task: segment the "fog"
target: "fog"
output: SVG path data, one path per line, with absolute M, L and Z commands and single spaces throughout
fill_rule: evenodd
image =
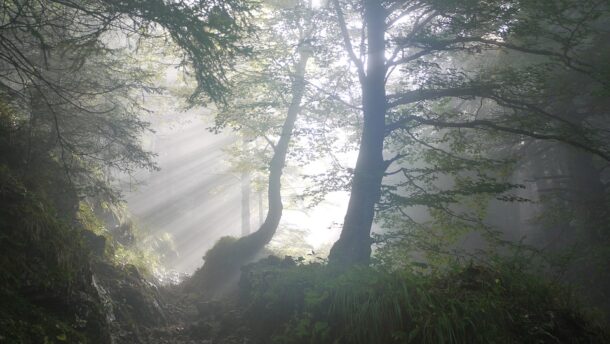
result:
M 241 204 L 242 200 L 241 174 L 233 169 L 229 162 L 229 155 L 224 151 L 238 139 L 231 131 L 216 134 L 209 131 L 213 123 L 206 109 L 194 109 L 187 111 L 154 116 L 151 120 L 153 131 L 143 139 L 146 148 L 157 155 L 156 160 L 160 171 L 141 171 L 122 183 L 127 206 L 146 235 L 170 239 L 173 245 L 158 247 L 158 253 L 167 258 L 163 262 L 166 268 L 183 273 L 191 273 L 203 264 L 202 258 L 218 239 L 224 236 L 242 236 Z M 295 175 L 297 169 L 301 173 L 314 173 L 323 172 L 327 165 L 318 161 L 299 169 L 293 166 L 293 173 L 284 177 L 283 184 L 284 212 L 278 233 L 268 247 L 275 252 L 309 257 L 324 256 L 339 234 L 341 221 L 347 206 L 347 192 L 331 192 L 325 201 L 308 209 L 297 197 L 306 187 L 302 179 Z M 261 223 L 261 214 L 266 212 L 266 192 L 257 192 L 251 184 L 250 201 L 250 231 L 256 230 Z

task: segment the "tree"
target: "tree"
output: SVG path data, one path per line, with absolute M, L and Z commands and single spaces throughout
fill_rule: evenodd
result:
M 135 168 L 155 168 L 150 154 L 142 150 L 138 142 L 140 133 L 147 129 L 147 124 L 138 116 L 145 111 L 141 99 L 142 93 L 161 92 L 153 83 L 154 68 L 138 58 L 137 50 L 144 47 L 146 39 L 171 39 L 181 48 L 183 64 L 190 63 L 193 67 L 190 71 L 199 84 L 190 98 L 202 98 L 204 94 L 212 100 L 221 101 L 226 85 L 226 73 L 231 67 L 231 59 L 248 50 L 238 42 L 248 30 L 248 12 L 252 7 L 249 2 L 231 1 L 218 4 L 199 0 L 188 5 L 180 2 L 146 1 L 56 1 L 16 0 L 3 2 L 0 32 L 0 61 L 2 68 L 0 79 L 1 96 L 18 109 L 27 120 L 31 140 L 44 140 L 46 152 L 27 151 L 25 169 L 31 168 L 29 162 L 39 154 L 52 154 L 63 164 L 67 178 L 85 194 L 112 193 L 107 184 L 108 170 L 131 173 Z
M 314 13 L 309 5 L 298 4 L 293 7 L 277 10 L 281 14 L 267 21 L 265 27 L 259 28 L 260 35 L 271 35 L 264 41 L 275 42 L 268 46 L 259 47 L 257 58 L 265 61 L 251 61 L 243 70 L 239 70 L 233 81 L 238 86 L 231 95 L 231 99 L 221 108 L 216 120 L 216 131 L 228 126 L 243 130 L 244 140 L 263 140 L 265 146 L 270 147 L 271 156 L 268 162 L 268 210 L 262 225 L 254 232 L 235 240 L 223 238 L 204 256 L 205 264 L 194 274 L 194 278 L 211 296 L 220 291 L 238 274 L 241 267 L 251 259 L 269 243 L 278 228 L 283 210 L 281 191 L 281 180 L 296 122 L 301 111 L 306 89 L 306 73 L 307 65 L 313 53 L 311 43 L 315 34 Z M 280 42 L 287 42 L 292 46 L 285 46 Z
M 543 87 L 545 73 L 554 68 L 570 68 L 604 84 L 599 71 L 585 62 L 582 55 L 583 47 L 591 45 L 590 37 L 601 12 L 607 13 L 607 5 L 593 1 L 575 2 L 490 1 L 430 1 L 390 2 L 368 1 L 344 3 L 334 0 L 333 5 L 346 52 L 354 66 L 360 82 L 362 97 L 363 128 L 358 158 L 354 172 L 350 199 L 341 236 L 331 250 L 330 263 L 340 265 L 367 264 L 371 251 L 370 229 L 374 219 L 375 209 L 382 195 L 382 182 L 387 168 L 407 157 L 401 154 L 384 159 L 384 148 L 387 137 L 398 131 L 407 133 L 414 128 L 425 126 L 446 129 L 484 130 L 543 140 L 561 141 L 608 160 L 610 156 L 602 143 L 607 142 L 607 135 L 590 123 L 579 124 L 561 117 L 549 109 Z M 456 66 L 456 59 L 482 57 L 506 51 L 518 57 L 522 54 L 536 56 L 537 60 L 530 65 L 490 69 L 483 67 Z M 471 112 L 440 105 L 452 99 L 484 101 L 501 110 L 483 119 L 478 117 L 479 111 Z M 361 43 L 359 47 L 353 44 L 350 29 L 354 22 L 361 22 Z M 557 25 L 567 28 L 558 33 L 551 30 Z

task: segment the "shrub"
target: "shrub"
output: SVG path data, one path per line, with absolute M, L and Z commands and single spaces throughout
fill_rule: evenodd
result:
M 605 343 L 609 339 L 600 328 L 587 320 L 568 292 L 537 277 L 502 264 L 489 268 L 477 266 L 456 266 L 444 273 L 426 274 L 409 271 L 390 272 L 365 266 L 341 273 L 321 264 L 299 265 L 275 258 L 245 268 L 240 286 L 241 298 L 246 307 L 246 317 L 262 342 L 270 338 L 277 343 L 554 343 Z

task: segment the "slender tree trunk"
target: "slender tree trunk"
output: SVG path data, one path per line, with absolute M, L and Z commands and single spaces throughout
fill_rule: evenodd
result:
M 258 191 L 257 193 L 258 201 L 258 216 L 259 218 L 258 225 L 261 226 L 264 220 L 264 216 L 263 199 L 263 195 L 262 191 Z
M 283 125 L 280 138 L 274 148 L 274 154 L 270 163 L 270 169 L 268 187 L 268 211 L 264 222 L 257 232 L 261 234 L 265 242 L 263 246 L 269 242 L 275 233 L 279 224 L 283 210 L 283 206 L 281 198 L 281 179 L 290 141 L 296 120 L 301 109 L 301 102 L 304 94 L 305 86 L 304 78 L 306 65 L 310 57 L 310 52 L 301 49 L 299 61 L 296 65 L 294 79 L 292 83 L 292 98 L 287 112 L 287 116 Z
M 246 236 L 250 234 L 251 230 L 251 215 L 250 211 L 251 187 L 251 177 L 249 171 L 243 171 L 240 176 L 241 196 L 241 237 Z M 242 138 L 241 146 L 244 151 L 247 149 L 247 142 L 244 136 Z
M 282 129 L 280 138 L 274 148 L 274 154 L 269 165 L 268 190 L 268 210 L 264 221 L 257 231 L 241 238 L 234 242 L 221 241 L 206 253 L 204 266 L 196 272 L 193 278 L 194 285 L 187 287 L 202 287 L 208 296 L 212 297 L 220 293 L 227 286 L 235 282 L 239 275 L 241 266 L 247 263 L 270 242 L 278 227 L 283 211 L 283 206 L 281 196 L 281 179 L 290 141 L 296 120 L 301 109 L 301 103 L 305 89 L 304 79 L 306 66 L 311 54 L 308 47 L 301 47 L 299 54 L 299 60 L 295 66 L 294 78 L 292 84 L 292 97 Z
M 375 205 L 379 201 L 382 178 L 385 170 L 385 163 L 383 157 L 383 146 L 385 134 L 385 113 L 387 107 L 385 93 L 385 81 L 386 69 L 384 53 L 385 49 L 385 17 L 384 10 L 380 2 L 375 0 L 365 0 L 364 18 L 367 29 L 367 36 L 368 50 L 366 72 L 362 82 L 364 124 L 357 162 L 355 168 L 350 199 L 340 238 L 332 247 L 329 258 L 330 263 L 343 266 L 348 266 L 356 264 L 368 264 L 371 252 L 371 243 L 370 231 L 374 219 Z
M 593 159 L 593 155 L 568 146 L 567 157 L 568 155 L 568 166 L 570 178 L 569 183 L 569 188 L 572 193 L 570 200 L 580 223 L 586 224 L 586 238 L 592 243 L 598 243 L 603 241 L 607 241 L 610 237 L 607 232 L 608 228 L 607 220 L 608 214 L 605 186 L 602 181 L 602 177 L 600 173 L 600 169 L 595 166 Z
M 240 181 L 241 185 L 241 232 L 242 236 L 250 235 L 250 198 L 251 192 L 250 181 L 250 172 L 245 171 L 241 173 Z

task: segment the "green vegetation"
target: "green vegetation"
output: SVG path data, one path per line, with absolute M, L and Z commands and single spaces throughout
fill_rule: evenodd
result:
M 118 234 L 108 230 L 102 220 L 94 213 L 90 204 L 79 200 L 76 189 L 67 176 L 61 164 L 50 155 L 41 154 L 31 163 L 41 169 L 31 169 L 18 157 L 27 148 L 27 141 L 23 135 L 23 122 L 16 118 L 12 109 L 6 105 L 1 108 L 0 125 L 2 152 L 0 163 L 0 265 L 0 342 L 19 343 L 97 343 L 110 341 L 112 323 L 108 316 L 131 319 L 120 326 L 133 330 L 142 323 L 142 319 L 133 319 L 133 312 L 143 319 L 157 317 L 153 306 L 158 298 L 143 279 L 135 265 L 144 273 L 151 272 L 159 258 L 150 249 L 142 245 L 120 243 Z M 132 225 L 120 227 L 131 237 L 137 236 Z M 107 301 L 99 290 L 105 290 L 116 299 Z M 36 141 L 31 150 L 41 150 Z
M 605 343 L 609 338 L 598 325 L 594 325 L 580 308 L 572 295 L 558 286 L 526 272 L 524 265 L 505 262 L 486 267 L 474 265 L 456 265 L 436 273 L 425 273 L 416 269 L 390 272 L 380 269 L 366 267 L 354 268 L 344 273 L 339 273 L 331 267 L 319 264 L 297 265 L 290 259 L 283 260 L 272 257 L 246 268 L 240 284 L 241 299 L 246 308 L 246 317 L 259 338 L 272 338 L 274 343 L 517 343 Z
M 3 230 L 0 239 L 0 277 L 0 302 L 3 306 L 0 311 L 0 326 L 3 330 L 1 334 L 4 340 L 17 343 L 95 342 L 95 338 L 103 338 L 107 337 L 101 306 L 93 300 L 84 299 L 75 291 L 92 292 L 86 281 L 90 274 L 88 265 L 89 253 L 81 238 L 82 230 L 58 218 L 53 205 L 43 197 L 30 191 L 4 165 L 0 167 L 0 219 Z
M 610 285 L 610 166 L 609 57 L 610 2 L 606 0 L 423 0 L 401 1 L 361 0 L 302 1 L 198 0 L 10 0 L 0 6 L 0 343 L 189 343 L 203 339 L 223 343 L 508 343 L 609 343 Z M 191 107 L 214 103 L 215 131 L 233 129 L 241 140 L 233 150 L 235 172 L 241 173 L 243 222 L 249 221 L 250 173 L 267 180 L 268 211 L 258 230 L 238 238 L 224 236 L 204 255 L 205 265 L 183 284 L 168 291 L 150 281 L 172 250 L 171 235 L 147 236 L 121 200 L 121 181 L 139 172 L 156 170 L 154 154 L 146 150 L 141 136 L 151 130 L 145 116 L 166 97 Z M 334 190 L 351 192 L 341 232 L 326 261 L 305 263 L 306 258 L 272 257 L 244 266 L 262 254 L 281 226 L 288 172 L 332 164 L 330 168 L 293 189 L 313 204 Z M 191 134 L 178 143 L 191 161 L 174 163 L 187 172 L 161 186 L 175 206 L 151 205 L 160 224 L 169 213 L 179 214 L 192 231 L 209 225 L 206 220 L 180 208 L 209 194 L 211 178 L 184 182 L 212 160 L 193 158 L 211 151 L 190 145 Z M 210 227 L 232 210 L 218 203 Z M 285 241 L 302 242 L 310 228 L 299 228 Z M 162 78 L 179 86 L 159 85 Z

